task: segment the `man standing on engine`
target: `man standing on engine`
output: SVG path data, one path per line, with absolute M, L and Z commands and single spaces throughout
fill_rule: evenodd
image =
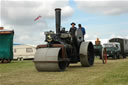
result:
M 75 26 L 76 25 L 73 21 L 71 24 L 72 26 L 69 31 L 72 37 L 74 38 L 75 37 L 75 33 L 77 29 Z
M 86 34 L 85 28 L 80 25 L 82 24 L 78 24 L 79 30 L 80 28 L 83 34 L 83 37 L 84 39 L 84 35 Z
M 71 33 L 73 45 L 77 48 L 78 46 L 77 41 L 77 37 L 76 39 L 75 35 L 77 28 L 74 26 L 77 25 L 73 22 L 72 21 L 71 26 L 72 26 L 69 31 L 70 35 Z

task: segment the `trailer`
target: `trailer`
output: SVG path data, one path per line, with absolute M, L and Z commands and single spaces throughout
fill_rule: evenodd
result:
M 14 45 L 13 47 L 14 59 L 15 60 L 21 61 L 24 60 L 32 60 L 34 57 L 36 51 L 36 47 L 32 45 L 27 45 L 22 44 L 18 45 Z
M 128 39 L 120 38 L 113 38 L 108 41 L 110 42 L 116 42 L 120 43 L 121 53 L 120 54 L 124 57 L 122 58 L 126 58 L 127 55 L 128 57 Z
M 13 58 L 13 41 L 14 31 L 12 30 L 7 30 L 2 27 L 0 27 L 0 63 L 7 63 L 11 62 L 11 61 Z

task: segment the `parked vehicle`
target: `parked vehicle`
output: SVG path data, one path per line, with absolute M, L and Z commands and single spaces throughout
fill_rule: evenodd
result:
M 7 30 L 3 28 L 5 27 L 0 27 L 0 62 L 3 63 L 7 63 L 11 62 L 11 61 L 13 58 L 13 41 L 14 31 L 12 30 Z
M 36 50 L 34 46 L 28 45 L 15 45 L 13 47 L 15 48 L 13 49 L 14 55 L 14 59 L 17 59 L 19 61 L 20 60 L 29 59 L 33 59 L 35 54 L 35 52 Z
M 110 43 L 106 43 L 104 44 L 104 48 L 106 48 L 107 53 L 107 57 L 112 57 L 113 59 L 117 59 L 115 58 L 119 59 L 120 58 L 120 54 L 121 50 L 120 47 L 120 43 L 114 42 L 108 42 Z
M 127 55 L 128 57 L 128 39 L 118 38 L 113 38 L 108 41 L 110 42 L 116 42 L 120 43 L 120 47 L 121 51 L 120 54 L 124 57 L 122 58 L 126 58 Z

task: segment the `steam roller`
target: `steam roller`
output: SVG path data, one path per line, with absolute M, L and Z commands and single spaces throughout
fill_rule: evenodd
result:
M 71 36 L 71 33 L 65 30 L 65 28 L 61 28 L 61 10 L 60 8 L 56 8 L 55 10 L 56 22 L 56 33 L 53 32 L 55 31 L 51 31 L 45 32 L 45 42 L 47 42 L 48 43 L 43 45 L 39 45 L 36 47 L 36 51 L 34 60 L 35 68 L 39 71 L 65 71 L 68 66 L 72 63 L 76 63 L 80 62 L 82 67 L 89 67 L 93 65 L 94 61 L 94 50 L 92 42 L 85 42 L 83 36 L 81 29 L 77 29 L 75 33 L 75 36 Z

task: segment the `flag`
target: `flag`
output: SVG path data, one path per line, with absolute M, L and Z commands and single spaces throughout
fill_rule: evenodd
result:
M 41 16 L 39 16 L 33 21 L 35 21 L 41 18 Z

